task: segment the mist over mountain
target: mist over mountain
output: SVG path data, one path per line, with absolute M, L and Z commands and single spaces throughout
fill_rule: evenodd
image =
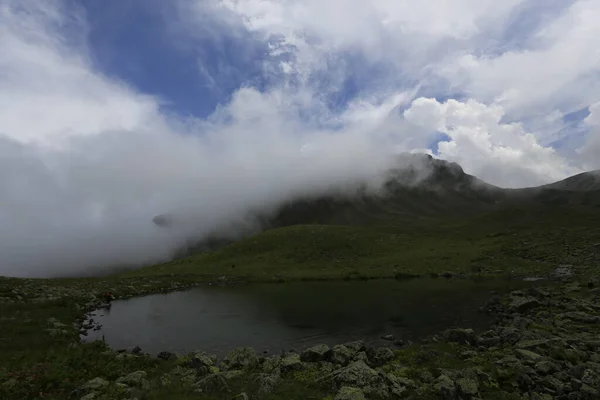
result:
M 379 176 L 376 185 L 358 180 L 334 184 L 319 193 L 300 194 L 268 210 L 248 210 L 245 219 L 215 229 L 208 237 L 198 241 L 192 240 L 175 252 L 174 256 L 185 256 L 198 251 L 210 251 L 226 245 L 236 240 L 268 229 L 296 225 L 314 224 L 331 225 L 403 225 L 408 227 L 419 224 L 451 218 L 465 218 L 475 215 L 512 206 L 535 206 L 577 204 L 600 206 L 600 174 L 596 171 L 580 174 L 552 184 L 529 188 L 515 189 L 505 189 L 487 183 L 467 173 L 456 163 L 444 161 L 425 154 L 404 153 L 397 156 L 393 165 Z M 159 215 L 152 221 L 158 225 L 167 228 L 177 223 L 174 215 Z

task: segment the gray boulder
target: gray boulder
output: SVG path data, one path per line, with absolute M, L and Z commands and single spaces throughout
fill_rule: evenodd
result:
M 147 374 L 145 371 L 140 370 L 131 373 L 123 377 L 117 379 L 116 383 L 126 385 L 130 387 L 133 387 L 145 390 L 149 389 L 150 385 L 147 379 L 146 380 Z
M 367 354 L 369 358 L 369 364 L 373 366 L 381 366 L 394 359 L 395 355 L 393 351 L 386 347 L 378 347 L 380 348 L 370 349 Z
M 252 368 L 258 365 L 258 358 L 255 352 L 255 350 L 249 347 L 239 348 L 231 351 L 222 359 L 221 363 L 221 367 L 225 370 L 241 370 L 245 369 Z
M 459 396 L 464 399 L 471 399 L 478 396 L 479 390 L 478 384 L 476 380 L 468 378 L 459 378 L 456 382 L 455 386 L 456 386 Z
M 435 392 L 436 392 L 444 399 L 455 399 L 457 390 L 455 384 L 449 376 L 442 374 L 433 382 L 432 386 Z
M 303 351 L 300 357 L 302 361 L 309 362 L 313 362 L 324 361 L 329 358 L 331 352 L 330 348 L 326 345 L 320 344 L 307 349 Z
M 280 379 L 280 375 L 274 374 L 258 374 L 256 379 L 259 385 L 258 391 L 259 395 L 263 395 L 271 393 L 279 382 L 281 378 Z
M 106 380 L 102 378 L 98 377 L 97 377 L 90 380 L 83 385 L 79 388 L 80 391 L 85 393 L 91 391 L 100 390 L 106 388 L 110 383 Z
M 295 353 L 293 353 L 281 358 L 279 366 L 281 372 L 296 371 L 304 369 L 304 365 L 299 355 Z
M 341 386 L 353 386 L 361 388 L 365 387 L 382 380 L 382 379 L 377 372 L 362 361 L 356 361 L 351 364 L 340 372 L 335 378 L 336 383 Z
M 345 366 L 351 361 L 354 354 L 357 354 L 344 345 L 337 345 L 332 348 L 331 353 L 331 361 L 333 364 Z
M 509 311 L 513 312 L 522 313 L 529 311 L 542 305 L 536 298 L 532 297 L 513 297 L 510 302 L 508 306 Z

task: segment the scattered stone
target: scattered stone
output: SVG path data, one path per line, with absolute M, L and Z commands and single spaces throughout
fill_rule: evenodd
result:
M 83 385 L 81 386 L 79 390 L 84 393 L 88 392 L 89 391 L 95 391 L 103 389 L 107 387 L 110 383 L 106 380 L 102 378 L 98 377 L 97 377 L 90 380 Z
M 309 362 L 316 362 L 325 360 L 330 356 L 331 352 L 330 348 L 327 345 L 321 344 L 312 347 L 303 351 L 300 357 L 302 361 Z
M 335 378 L 336 383 L 343 385 L 350 385 L 360 387 L 362 388 L 367 386 L 374 381 L 381 379 L 376 371 L 371 368 L 362 361 L 356 361 L 340 372 Z
M 360 340 L 356 341 L 350 342 L 344 344 L 344 346 L 350 350 L 351 352 L 355 354 L 366 350 L 366 347 L 364 341 Z
M 373 366 L 381 366 L 394 359 L 395 356 L 393 351 L 386 347 L 379 347 L 375 349 L 370 349 L 366 352 L 369 359 L 369 363 Z
M 351 361 L 354 354 L 349 348 L 344 345 L 337 345 L 332 348 L 331 353 L 331 362 L 336 365 L 340 365 L 345 366 Z
M 365 400 L 365 397 L 363 391 L 355 387 L 343 386 L 338 392 L 334 400 Z
M 435 392 L 439 394 L 445 399 L 452 399 L 456 398 L 456 387 L 454 383 L 451 378 L 444 374 L 442 374 L 433 382 L 432 386 Z
M 243 348 L 239 348 L 231 351 L 221 360 L 221 365 L 224 370 L 233 369 L 245 369 L 255 367 L 258 363 L 258 358 L 256 354 L 254 349 L 247 347 Z
M 139 388 L 145 390 L 149 389 L 150 383 L 146 380 L 147 374 L 145 371 L 139 370 L 141 371 L 136 371 L 129 374 L 123 377 L 118 378 L 116 382 L 130 386 Z
M 515 354 L 521 359 L 526 362 L 530 362 L 534 363 L 538 361 L 542 358 L 542 356 L 538 354 L 528 350 L 522 349 L 517 349 L 516 351 L 515 349 Z
M 468 378 L 459 378 L 456 382 L 456 387 L 460 396 L 467 399 L 470 399 L 477 396 L 479 392 L 478 384 L 476 380 Z
M 536 298 L 532 297 L 513 297 L 508 307 L 510 311 L 519 313 L 523 313 L 531 310 L 542 305 Z
M 227 380 L 235 379 L 236 378 L 244 375 L 244 371 L 240 370 L 230 370 L 228 371 L 220 372 L 221 376 Z
M 571 265 L 562 265 L 558 267 L 550 274 L 552 278 L 560 280 L 564 280 L 570 278 L 575 274 Z
M 259 384 L 259 388 L 258 391 L 259 395 L 263 395 L 271 393 L 274 389 L 278 383 L 280 379 L 280 375 L 272 374 L 260 374 L 256 377 Z
M 294 353 L 282 358 L 279 366 L 282 372 L 295 371 L 304 369 L 304 364 L 303 364 L 299 355 Z

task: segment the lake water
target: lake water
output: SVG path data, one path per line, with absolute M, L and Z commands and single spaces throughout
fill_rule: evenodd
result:
M 411 280 L 393 280 L 289 283 L 222 286 L 206 286 L 186 291 L 154 295 L 113 302 L 111 309 L 95 311 L 93 318 L 102 325 L 101 330 L 89 333 L 85 341 L 104 339 L 114 349 L 129 349 L 139 345 L 145 353 L 156 354 L 161 351 L 184 353 L 201 350 L 220 355 L 235 347 L 251 346 L 257 351 L 279 352 L 292 349 L 299 351 L 314 344 L 323 343 L 331 345 L 352 340 L 363 339 L 374 345 L 391 345 L 381 336 L 391 334 L 406 341 L 420 339 L 452 327 L 484 328 L 491 324 L 490 317 L 477 311 L 490 297 L 490 291 L 504 292 L 531 285 L 520 281 L 476 281 L 455 279 L 415 279 Z

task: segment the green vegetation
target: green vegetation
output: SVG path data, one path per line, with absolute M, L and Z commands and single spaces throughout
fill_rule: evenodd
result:
M 600 261 L 600 212 L 594 207 L 576 206 L 538 206 L 533 207 L 507 208 L 460 220 L 450 218 L 408 227 L 403 225 L 355 226 L 300 225 L 270 230 L 258 235 L 245 239 L 213 252 L 199 254 L 160 265 L 145 268 L 122 275 L 128 277 L 175 274 L 197 275 L 211 280 L 221 276 L 256 281 L 307 279 L 373 278 L 409 275 L 425 275 L 437 273 L 499 275 L 545 274 L 560 264 L 576 264 L 582 267 L 589 267 Z

